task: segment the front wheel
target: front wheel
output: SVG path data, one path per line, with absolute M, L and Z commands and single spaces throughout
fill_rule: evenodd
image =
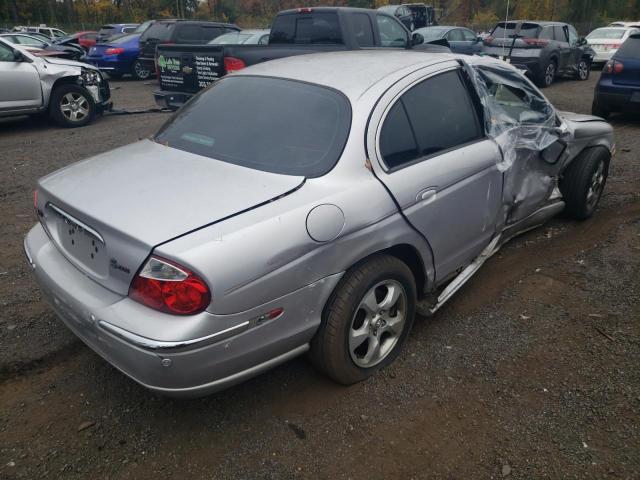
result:
M 576 78 L 581 81 L 587 81 L 590 75 L 590 68 L 591 70 L 590 64 L 587 60 L 583 59 L 578 63 L 577 67 Z
M 149 79 L 151 75 L 151 71 L 143 65 L 143 63 L 139 60 L 135 60 L 132 65 L 132 75 L 135 79 L 140 80 L 145 80 Z
M 81 86 L 73 84 L 63 84 L 56 88 L 51 95 L 49 107 L 49 112 L 52 119 L 59 125 L 66 128 L 71 128 L 84 126 L 91 122 L 95 115 L 96 108 L 89 92 Z
M 610 157 L 609 151 L 603 147 L 593 147 L 585 150 L 577 156 L 564 172 L 559 186 L 565 202 L 565 212 L 572 217 L 579 220 L 583 220 L 592 216 L 600 200 L 607 180 Z
M 387 255 L 377 255 L 350 269 L 341 280 L 325 307 L 321 325 L 311 344 L 310 358 L 316 367 L 337 382 L 347 385 L 362 381 L 378 370 L 391 363 L 397 356 L 412 326 L 415 312 L 416 294 L 415 280 L 410 269 L 400 259 Z

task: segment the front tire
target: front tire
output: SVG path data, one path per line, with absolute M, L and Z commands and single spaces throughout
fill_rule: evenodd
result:
M 599 202 L 607 180 L 610 158 L 610 152 L 605 147 L 595 147 L 584 150 L 577 156 L 565 171 L 559 185 L 562 194 L 566 205 L 565 212 L 570 216 L 579 220 L 590 218 L 593 214 Z
M 96 108 L 90 93 L 85 89 L 78 85 L 70 84 L 63 84 L 56 88 L 51 95 L 49 107 L 49 112 L 52 119 L 59 125 L 66 128 L 72 128 L 85 126 L 92 121 L 95 116 Z
M 589 79 L 591 67 L 589 62 L 585 59 L 581 59 L 577 66 L 576 79 L 580 81 L 585 81 Z
M 413 274 L 406 264 L 392 256 L 379 254 L 355 266 L 346 273 L 330 297 L 325 307 L 321 325 L 311 343 L 310 357 L 314 366 L 338 383 L 348 385 L 364 380 L 380 369 L 390 364 L 397 356 L 412 326 L 415 314 L 416 288 Z
M 592 115 L 594 115 L 602 118 L 606 120 L 610 117 L 611 112 L 601 106 L 594 100 L 592 104 Z

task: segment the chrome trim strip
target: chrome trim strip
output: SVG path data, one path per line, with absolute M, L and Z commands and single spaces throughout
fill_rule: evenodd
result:
M 45 205 L 50 208 L 59 215 L 65 218 L 78 226 L 94 237 L 104 245 L 105 242 L 102 236 L 95 230 L 66 212 L 61 209 L 50 202 Z
M 160 350 L 164 351 L 171 350 L 178 350 L 186 348 L 196 348 L 225 339 L 246 330 L 251 322 L 247 321 L 240 324 L 206 336 L 190 340 L 176 341 L 159 341 L 140 336 L 112 324 L 103 320 L 99 320 L 98 325 L 108 332 L 140 348 L 151 350 Z

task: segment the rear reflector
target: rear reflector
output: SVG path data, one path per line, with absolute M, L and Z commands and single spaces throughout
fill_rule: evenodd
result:
M 209 304 L 211 300 L 211 295 L 208 287 L 202 279 L 188 269 L 168 260 L 153 255 L 134 278 L 129 290 L 129 297 L 151 308 L 167 313 L 178 315 L 192 315 L 203 311 Z
M 246 64 L 243 60 L 233 57 L 224 57 L 224 65 L 226 73 L 230 73 L 246 68 Z

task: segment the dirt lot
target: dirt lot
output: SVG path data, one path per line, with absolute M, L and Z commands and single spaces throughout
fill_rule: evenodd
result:
M 36 178 L 72 162 L 149 135 L 168 117 L 159 113 L 105 118 L 82 130 L 60 130 L 41 120 L 0 122 L 0 250 L 0 478 L 8 478 L 461 478 L 640 478 L 640 166 L 640 118 L 615 118 L 618 151 L 600 207 L 592 221 L 577 223 L 561 218 L 512 242 L 486 264 L 482 271 L 433 318 L 418 320 L 403 353 L 392 366 L 366 382 L 348 388 L 337 386 L 316 373 L 303 357 L 232 389 L 201 400 L 177 401 L 155 396 L 120 374 L 72 336 L 44 305 L 22 255 L 22 238 L 33 223 L 32 191 Z M 589 113 L 596 72 L 589 82 L 560 81 L 545 92 L 560 109 Z M 115 104 L 129 108 L 151 106 L 153 85 L 123 81 L 113 83 Z

